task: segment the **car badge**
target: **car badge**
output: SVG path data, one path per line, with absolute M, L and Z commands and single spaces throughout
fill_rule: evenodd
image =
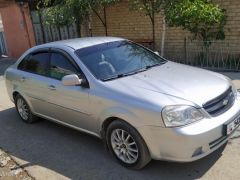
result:
M 226 106 L 228 104 L 229 100 L 228 99 L 224 99 L 223 101 L 223 105 Z

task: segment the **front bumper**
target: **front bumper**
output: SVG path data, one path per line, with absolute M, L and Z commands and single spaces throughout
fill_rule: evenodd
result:
M 145 126 L 138 128 L 138 130 L 142 136 L 146 143 L 149 149 L 152 158 L 156 160 L 163 160 L 183 162 L 191 162 L 206 156 L 217 149 L 221 146 L 226 143 L 230 136 L 225 135 L 224 130 L 224 124 L 232 121 L 236 118 L 240 116 L 240 101 L 238 96 L 235 101 L 232 107 L 227 111 L 221 115 L 216 117 L 208 118 L 202 120 L 182 127 L 172 128 L 168 128 L 152 126 Z

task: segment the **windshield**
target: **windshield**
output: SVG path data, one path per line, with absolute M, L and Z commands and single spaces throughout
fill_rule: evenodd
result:
M 96 78 L 105 81 L 125 76 L 130 75 L 144 71 L 154 66 L 160 65 L 166 62 L 164 59 L 147 49 L 141 46 L 131 42 L 127 41 L 117 41 L 115 42 L 106 43 L 85 48 L 77 50 L 76 49 L 76 53 L 80 59 L 87 67 Z

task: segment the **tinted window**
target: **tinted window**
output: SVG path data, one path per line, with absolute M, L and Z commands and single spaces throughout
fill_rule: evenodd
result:
M 48 53 L 38 53 L 36 54 L 30 55 L 28 56 L 20 63 L 18 68 L 25 71 L 30 72 L 41 75 L 47 75 L 48 73 L 48 67 L 50 54 Z
M 18 66 L 18 69 L 23 70 L 25 70 L 26 63 L 29 58 L 31 55 L 27 55 L 20 63 Z
M 50 77 L 61 80 L 65 75 L 76 74 L 78 75 L 79 73 L 71 62 L 64 56 L 58 53 L 52 53 L 51 58 L 50 73 Z

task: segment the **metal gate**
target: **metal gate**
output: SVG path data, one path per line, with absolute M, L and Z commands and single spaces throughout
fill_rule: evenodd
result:
M 240 71 L 240 42 L 232 40 L 231 42 L 227 41 L 213 41 L 208 49 L 204 49 L 202 41 L 198 41 L 192 40 L 194 41 L 185 41 L 185 42 L 182 46 L 182 48 L 166 48 L 165 57 L 171 60 L 181 63 L 199 67 L 213 70 L 224 71 Z
M 76 38 L 77 36 L 76 25 L 74 24 L 70 26 L 65 26 L 60 28 L 55 26 L 49 26 L 44 24 L 44 19 L 39 12 L 40 11 L 31 11 L 31 15 L 32 19 L 33 27 L 34 30 L 36 43 L 37 45 L 49 42 L 67 39 Z
M 7 55 L 7 51 L 6 42 L 4 34 L 4 32 L 0 32 L 0 55 L 2 56 L 3 55 Z

